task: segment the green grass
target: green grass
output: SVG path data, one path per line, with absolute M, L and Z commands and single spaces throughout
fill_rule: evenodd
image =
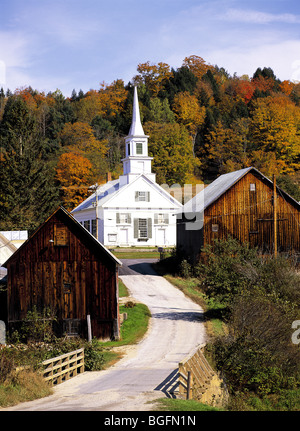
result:
M 129 293 L 127 288 L 124 284 L 120 278 L 119 279 L 119 296 L 120 298 L 129 296 Z
M 115 252 L 114 250 L 113 254 L 119 259 L 139 259 L 148 258 L 159 259 L 160 255 L 158 252 L 146 251 L 140 252 L 136 251 L 120 252 Z
M 120 305 L 120 313 L 126 312 L 128 316 L 121 327 L 121 333 L 120 340 L 103 342 L 101 344 L 106 347 L 116 347 L 125 345 L 130 344 L 134 344 L 141 340 L 145 334 L 148 328 L 148 325 L 151 314 L 147 306 L 138 302 L 133 308 L 126 308 L 125 305 Z
M 160 399 L 154 401 L 157 405 L 157 406 L 156 410 L 161 411 L 221 411 L 221 409 L 204 404 L 194 400 L 185 400 L 175 399 L 164 398 Z

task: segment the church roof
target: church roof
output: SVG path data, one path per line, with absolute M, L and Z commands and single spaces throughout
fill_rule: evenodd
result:
M 113 194 L 119 190 L 119 179 L 115 180 L 109 181 L 108 182 L 98 187 L 98 203 L 101 199 L 101 205 L 103 205 L 107 200 L 111 198 Z M 74 209 L 72 210 L 72 214 L 73 213 L 87 209 L 93 208 L 94 206 L 93 202 L 94 203 L 96 199 L 96 192 L 91 195 Z

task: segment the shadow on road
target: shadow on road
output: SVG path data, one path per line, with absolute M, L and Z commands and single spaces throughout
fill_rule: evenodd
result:
M 179 376 L 178 371 L 179 373 L 179 369 L 177 367 L 172 373 L 168 375 L 166 379 L 155 388 L 154 389 L 162 392 L 169 398 L 176 398 L 175 392 L 178 388 L 179 384 L 178 382 Z
M 202 312 L 192 312 L 188 311 L 190 312 L 184 312 L 156 313 L 152 313 L 152 317 L 155 318 L 162 319 L 175 320 L 180 320 L 192 322 L 203 322 L 204 320 L 204 313 Z
M 137 260 L 126 259 L 122 259 L 123 266 L 119 268 L 119 275 L 151 275 L 156 276 L 158 275 L 155 271 L 152 266 L 152 262 L 153 263 L 157 261 L 157 259 Z

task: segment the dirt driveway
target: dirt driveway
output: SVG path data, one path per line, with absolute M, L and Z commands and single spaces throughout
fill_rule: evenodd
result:
M 156 275 L 150 264 L 151 260 L 123 260 L 123 267 L 120 272 L 120 277 L 128 288 L 132 297 L 148 306 L 152 315 L 148 332 L 141 342 L 127 350 L 127 354 L 118 362 L 108 370 L 96 372 L 86 372 L 57 386 L 53 395 L 39 400 L 20 404 L 4 410 L 41 411 L 143 411 L 150 410 L 154 407 L 146 402 L 169 395 L 167 395 L 176 385 L 176 374 L 179 362 L 196 346 L 202 344 L 205 340 L 205 331 L 202 319 L 202 309 L 162 277 Z

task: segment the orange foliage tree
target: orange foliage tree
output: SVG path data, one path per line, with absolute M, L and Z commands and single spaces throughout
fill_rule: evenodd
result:
M 100 91 L 91 90 L 86 94 L 87 95 L 75 104 L 75 109 L 78 121 L 82 121 L 90 123 L 94 117 L 99 116 L 103 117 L 110 116 L 114 116 L 122 111 L 127 95 L 127 91 L 124 87 L 124 82 L 121 80 L 115 80 L 112 84 L 108 85 L 103 82 L 100 85 Z
M 140 63 L 137 68 L 139 75 L 136 75 L 133 79 L 134 84 L 145 84 L 148 89 L 149 89 L 153 96 L 157 95 L 162 88 L 164 84 L 172 75 L 172 73 L 169 65 L 160 61 L 158 64 L 152 64 L 151 65 L 149 61 L 144 63 Z
M 69 210 L 71 210 L 85 199 L 89 195 L 88 188 L 91 183 L 92 171 L 92 164 L 88 159 L 77 153 L 69 152 L 71 153 L 65 153 L 60 156 L 56 169 L 56 179 L 60 182 L 62 193 L 62 200 L 65 207 Z
M 89 124 L 85 122 L 78 121 L 74 123 L 66 123 L 63 129 L 60 134 L 60 137 L 62 145 L 78 152 L 87 153 L 93 153 L 97 152 L 98 155 L 103 158 L 107 155 L 107 141 L 105 140 L 99 141 L 95 136 L 93 132 L 93 128 Z
M 213 68 L 213 66 L 206 64 L 205 60 L 201 57 L 195 55 L 191 55 L 191 56 L 185 58 L 183 62 L 182 66 L 185 67 L 189 68 L 192 73 L 199 79 L 201 79 L 204 74 L 210 69 L 211 71 Z

